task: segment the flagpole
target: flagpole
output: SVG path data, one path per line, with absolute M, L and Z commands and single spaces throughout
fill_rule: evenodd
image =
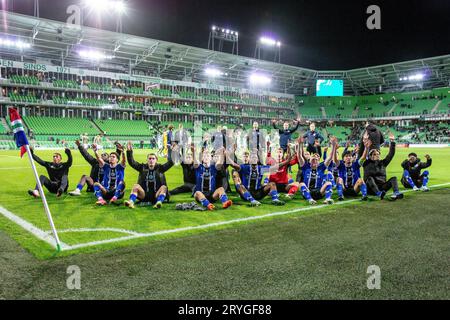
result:
M 61 251 L 61 246 L 59 238 L 51 215 L 43 189 L 37 171 L 30 149 L 29 145 L 27 143 L 25 146 L 28 156 L 35 178 L 41 198 L 42 198 L 43 203 L 46 214 L 51 227 L 54 238 L 55 238 L 57 251 Z

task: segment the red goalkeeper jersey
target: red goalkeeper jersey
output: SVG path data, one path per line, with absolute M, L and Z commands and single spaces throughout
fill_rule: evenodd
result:
M 293 165 L 298 164 L 298 160 L 296 156 L 295 157 L 295 158 L 291 160 L 289 164 L 281 168 L 275 173 L 271 174 L 269 177 L 269 182 L 273 182 L 279 184 L 288 184 L 290 179 L 290 177 L 288 173 L 288 167 Z M 267 154 L 267 164 L 271 166 L 275 165 L 276 161 L 275 159 L 271 157 L 271 153 L 269 151 Z M 287 159 L 284 159 L 280 162 L 283 162 Z

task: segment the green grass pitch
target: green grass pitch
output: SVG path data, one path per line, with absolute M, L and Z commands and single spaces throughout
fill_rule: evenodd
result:
M 169 238 L 176 238 L 207 231 L 234 227 L 238 224 L 249 224 L 275 218 L 278 212 L 282 212 L 285 219 L 305 215 L 325 214 L 334 210 L 351 210 L 369 205 L 373 206 L 377 200 L 371 200 L 369 204 L 355 201 L 324 208 L 308 209 L 309 207 L 299 194 L 284 207 L 273 207 L 268 199 L 263 201 L 264 205 L 258 208 L 250 208 L 234 192 L 229 196 L 234 202 L 233 207 L 225 210 L 220 208 L 213 212 L 178 211 L 174 209 L 176 203 L 193 201 L 189 194 L 171 197 L 171 202 L 164 205 L 162 209 L 156 210 L 150 207 L 138 207 L 132 210 L 122 205 L 116 206 L 96 207 L 94 195 L 83 191 L 82 197 L 71 197 L 65 194 L 59 199 L 54 195 L 47 193 L 48 202 L 61 239 L 71 250 L 62 250 L 57 256 L 63 256 L 86 252 L 94 252 Z M 0 155 L 1 160 L 0 165 L 0 206 L 45 232 L 50 230 L 40 199 L 34 199 L 27 195 L 27 190 L 35 185 L 34 180 L 27 156 L 22 159 L 18 158 L 18 151 L 2 151 Z M 422 160 L 427 152 L 433 157 L 433 164 L 429 170 L 431 174 L 429 185 L 438 185 L 450 182 L 450 174 L 447 160 L 450 156 L 450 149 L 403 149 L 399 148 L 389 168 L 389 175 L 401 176 L 400 162 L 406 158 L 407 152 L 416 151 Z M 46 259 L 55 256 L 55 250 L 49 244 L 38 239 L 30 233 L 0 214 L 0 229 L 5 231 L 22 246 L 39 258 Z M 89 167 L 77 150 L 73 151 L 74 159 L 69 178 L 69 190 L 73 189 L 81 176 L 89 173 Z M 182 174 L 180 166 L 172 168 L 166 175 L 170 189 L 182 184 Z M 125 173 L 127 188 L 124 200 L 129 197 L 129 189 L 137 180 L 137 172 L 128 166 Z M 409 192 L 404 200 L 391 205 L 399 210 L 417 195 Z M 147 150 L 135 150 L 136 161 L 144 161 Z M 52 151 L 36 151 L 42 159 L 50 159 Z M 260 220 L 250 218 L 268 214 L 275 214 Z M 45 169 L 38 166 L 39 173 L 46 174 Z M 230 225 L 222 222 L 240 219 Z

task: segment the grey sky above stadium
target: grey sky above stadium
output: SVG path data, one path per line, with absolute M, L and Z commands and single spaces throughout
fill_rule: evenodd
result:
M 127 4 L 128 10 L 123 19 L 123 32 L 126 33 L 205 48 L 207 47 L 209 31 L 213 24 L 239 31 L 239 55 L 253 57 L 256 43 L 262 34 L 272 34 L 282 41 L 281 62 L 290 65 L 323 70 L 349 69 L 442 55 L 450 53 L 450 2 L 438 0 L 382 1 L 351 0 L 343 1 L 275 1 L 237 0 L 217 1 L 195 0 L 128 0 Z M 40 17 L 63 21 L 67 18 L 66 7 L 70 4 L 80 3 L 81 0 L 40 0 Z M 381 30 L 369 30 L 366 26 L 367 13 L 366 8 L 372 4 L 378 4 L 381 9 Z M 115 29 L 115 20 L 104 13 L 101 24 L 92 16 L 85 21 L 86 25 L 111 30 Z M 33 1 L 12 1 L 13 5 L 9 10 L 24 14 L 33 14 Z

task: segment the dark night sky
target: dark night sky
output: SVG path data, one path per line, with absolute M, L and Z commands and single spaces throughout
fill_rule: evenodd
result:
M 209 29 L 213 24 L 239 31 L 240 40 L 239 45 L 240 55 L 253 56 L 256 41 L 263 32 L 270 32 L 279 37 L 283 43 L 281 63 L 322 70 L 339 70 L 383 64 L 446 54 L 450 54 L 450 0 L 411 0 L 407 1 L 347 0 L 324 1 L 320 0 L 275 1 L 235 0 L 128 0 L 129 11 L 123 21 L 125 33 L 207 48 Z M 41 0 L 40 17 L 58 20 L 66 20 L 65 10 L 68 4 L 80 3 L 78 0 Z M 372 4 L 380 5 L 382 30 L 369 31 L 366 27 L 366 8 Z M 26 14 L 33 14 L 32 0 L 16 0 L 13 11 Z M 103 29 L 114 29 L 114 19 L 105 17 L 103 21 Z M 92 27 L 93 20 L 88 22 Z

